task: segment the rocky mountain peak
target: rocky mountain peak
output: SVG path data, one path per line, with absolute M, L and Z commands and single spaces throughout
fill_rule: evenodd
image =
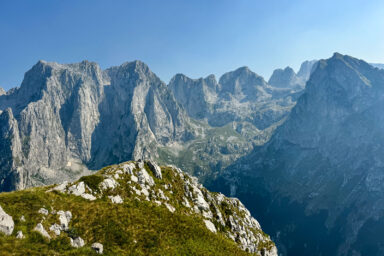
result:
M 149 74 L 153 74 L 152 72 L 147 65 L 143 62 L 139 60 L 135 60 L 133 61 L 124 63 L 119 66 L 118 67 L 119 71 L 125 73 L 138 73 Z
M 65 65 L 73 69 L 74 71 L 84 73 L 92 77 L 100 77 L 102 72 L 102 71 L 98 63 L 89 61 L 87 60 L 83 60 L 83 61 L 79 63 L 69 64 Z
M 0 96 L 3 95 L 7 94 L 6 93 L 6 92 L 1 86 L 0 89 Z
M 226 73 L 221 76 L 219 80 L 219 84 L 221 85 L 221 94 L 227 94 L 232 96 L 240 100 L 255 98 L 260 94 L 259 90 L 267 85 L 264 78 L 251 71 L 248 67 L 242 67 L 230 72 Z
M 353 108 L 359 108 L 373 104 L 373 98 L 378 98 L 380 94 L 379 91 L 383 91 L 383 87 L 381 81 L 384 77 L 384 71 L 376 69 L 364 61 L 345 55 L 336 53 L 329 59 L 319 61 L 317 67 L 313 72 L 310 80 L 308 83 L 308 89 L 307 94 L 311 94 L 316 98 L 320 97 L 313 95 L 322 91 L 330 97 L 328 100 L 338 101 L 340 103 L 348 101 Z M 315 86 L 320 83 L 321 87 Z
M 308 61 L 304 61 L 301 65 L 299 70 L 297 74 L 297 76 L 301 78 L 306 81 L 308 80 L 311 74 L 316 67 L 316 62 L 317 64 L 318 60 L 312 60 Z
M 268 82 L 271 86 L 278 88 L 289 88 L 297 90 L 301 90 L 305 87 L 306 83 L 309 79 L 311 74 L 314 70 L 316 66 L 317 60 L 310 61 L 306 61 L 302 63 L 299 70 L 296 75 L 295 71 L 289 66 L 284 69 L 276 69 L 273 73 Z
M 210 75 L 205 78 L 192 79 L 185 75 L 180 73 L 177 74 L 171 78 L 169 85 L 172 85 L 172 87 L 176 87 L 181 86 L 187 87 L 190 86 L 195 87 L 196 90 L 202 90 L 204 86 L 205 87 L 206 87 L 215 91 L 215 93 L 218 89 L 218 84 L 216 78 L 213 74 Z
M 296 76 L 296 74 L 292 68 L 288 66 L 284 69 L 278 69 L 274 70 L 272 75 L 267 83 L 275 87 L 282 88 L 286 88 L 295 86 L 298 82 Z
M 335 53 L 331 58 L 319 61 L 308 82 L 304 91 L 284 123 L 277 128 L 270 141 L 260 147 L 256 147 L 252 153 L 237 164 L 227 169 L 238 170 L 231 178 L 244 181 L 238 188 L 254 183 L 261 186 L 250 185 L 255 192 L 243 191 L 235 194 L 241 198 L 251 198 L 255 195 L 265 193 L 269 199 L 284 194 L 285 198 L 267 207 L 264 222 L 272 221 L 268 215 L 278 216 L 282 206 L 300 216 L 307 216 L 305 221 L 315 221 L 318 230 L 326 228 L 322 236 L 327 237 L 331 236 L 338 237 L 332 245 L 319 242 L 319 237 L 308 234 L 304 236 L 294 231 L 289 231 L 283 239 L 290 252 L 299 252 L 303 254 L 325 255 L 335 251 L 337 255 L 371 254 L 366 250 L 365 236 L 371 232 L 373 223 L 384 221 L 384 205 L 378 196 L 384 189 L 381 185 L 383 164 L 381 155 L 384 150 L 384 139 L 382 133 L 384 129 L 384 118 L 381 110 L 384 106 L 384 71 L 375 68 L 363 61 L 346 55 Z M 296 222 L 298 217 L 293 217 L 269 227 L 272 233 L 287 229 L 290 223 L 295 223 L 297 229 L 305 228 Z M 292 244 L 292 237 L 302 237 L 312 249 L 308 251 L 302 246 L 302 242 Z M 379 239 L 370 238 L 370 248 L 381 248 L 382 244 Z M 238 178 L 245 173 L 249 173 L 246 177 Z M 263 197 L 262 202 L 269 201 Z M 322 216 L 321 211 L 327 212 Z
M 168 87 L 173 93 L 176 99 L 186 110 L 189 115 L 194 118 L 200 119 L 206 117 L 209 113 L 210 106 L 216 102 L 219 86 L 213 74 L 204 78 L 192 79 L 183 74 L 176 74 L 170 81 Z
M 144 84 L 149 81 L 149 80 L 158 84 L 164 84 L 149 68 L 146 64 L 140 61 L 136 60 L 131 62 L 126 62 L 118 66 L 112 67 L 106 70 L 106 72 L 113 86 L 118 87 L 124 88 L 129 90 L 133 90 L 136 85 L 144 81 Z
M 263 78 L 254 72 L 250 70 L 248 66 L 244 66 L 232 71 L 228 72 L 224 74 L 220 77 L 219 82 L 221 84 L 226 84 L 227 81 L 233 79 L 242 79 L 245 81 L 243 82 L 248 81 L 259 84 L 264 84 L 265 82 Z
M 211 75 L 208 75 L 205 79 L 212 82 L 213 83 L 217 83 L 217 80 L 215 75 L 213 74 L 209 74 Z

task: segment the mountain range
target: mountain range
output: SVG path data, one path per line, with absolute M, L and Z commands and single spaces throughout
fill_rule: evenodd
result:
M 128 62 L 102 71 L 96 63 L 85 61 L 74 64 L 59 64 L 40 61 L 26 73 L 21 86 L 7 91 L 0 89 L 0 191 L 23 189 L 27 187 L 74 180 L 104 166 L 130 160 L 153 159 L 162 164 L 173 164 L 198 177 L 209 189 L 240 198 L 276 243 L 281 254 L 289 255 L 383 255 L 384 242 L 381 238 L 384 220 L 382 157 L 384 139 L 382 135 L 384 120 L 380 110 L 384 105 L 384 71 L 380 67 L 352 57 L 335 53 L 331 58 L 304 62 L 296 74 L 291 67 L 275 70 L 268 82 L 245 66 L 224 74 L 218 80 L 212 75 L 205 78 L 193 79 L 181 74 L 175 75 L 168 84 L 164 83 L 141 61 Z
M 0 190 L 6 191 L 74 179 L 106 165 L 133 159 L 156 159 L 163 163 L 174 163 L 201 177 L 214 175 L 212 170 L 220 170 L 251 150 L 254 144 L 264 143 L 269 137 L 272 131 L 284 118 L 293 106 L 301 91 L 290 89 L 282 89 L 269 86 L 262 78 L 245 67 L 223 75 L 218 83 L 212 75 L 204 79 L 192 80 L 180 74 L 175 76 L 167 86 L 141 61 L 128 62 L 102 71 L 96 63 L 85 61 L 74 64 L 62 64 L 40 61 L 26 73 L 20 87 L 12 89 L 0 96 L 0 117 L 1 129 L 0 138 L 2 142 L 0 162 Z

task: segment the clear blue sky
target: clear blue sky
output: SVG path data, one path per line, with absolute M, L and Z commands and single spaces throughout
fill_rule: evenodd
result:
M 273 69 L 289 65 L 297 70 L 302 60 L 326 58 L 336 51 L 364 59 L 371 62 L 384 62 L 384 0 L 324 0 L 320 1 L 302 0 L 259 1 L 255 0 L 139 0 L 135 1 L 65 0 L 38 0 L 34 1 L 0 0 L 0 85 L 6 89 L 20 85 L 25 72 L 40 59 L 65 63 L 78 62 L 84 59 L 98 62 L 104 68 L 124 62 L 139 59 L 147 63 L 152 70 L 166 82 L 176 73 L 183 73 L 194 78 L 205 76 L 212 73 L 218 76 L 243 65 L 249 66 L 252 70 L 268 79 Z

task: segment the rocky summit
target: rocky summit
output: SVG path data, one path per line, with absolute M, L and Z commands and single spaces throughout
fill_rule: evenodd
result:
M 223 194 L 210 192 L 197 182 L 197 178 L 193 177 L 173 166 L 159 167 L 154 161 L 131 161 L 106 167 L 90 176 L 84 176 L 76 181 L 0 194 L 0 242 L 2 255 L 86 255 L 220 255 L 261 255 L 277 256 L 276 247 L 269 237 L 261 229 L 259 224 L 237 198 L 227 198 Z
M 287 67 L 284 69 L 278 69 L 274 70 L 268 82 L 268 83 L 274 87 L 281 88 L 296 88 L 296 90 L 305 87 L 306 83 L 308 80 L 311 74 L 314 70 L 317 64 L 317 60 L 310 61 L 306 61 L 302 63 L 300 68 L 297 74 L 295 72 L 291 67 Z
M 384 244 L 382 239 L 384 218 L 383 189 L 382 183 L 383 177 L 384 119 L 382 110 L 384 106 L 384 71 L 374 67 L 361 60 L 336 53 L 331 58 L 319 61 L 308 82 L 306 88 L 289 115 L 285 123 L 278 127 L 270 140 L 264 145 L 255 148 L 252 153 L 228 168 L 227 187 L 219 190 L 239 197 L 265 225 L 264 228 L 276 239 L 280 252 L 290 255 L 382 255 L 384 251 Z M 259 211 L 258 205 L 264 205 L 263 210 Z M 224 181 L 219 181 L 217 189 Z

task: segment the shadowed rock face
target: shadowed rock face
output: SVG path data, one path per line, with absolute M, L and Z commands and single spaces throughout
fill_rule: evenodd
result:
M 374 244 L 367 240 L 365 236 L 372 236 L 375 223 L 382 224 L 384 217 L 383 188 L 384 167 L 382 153 L 384 149 L 384 116 L 382 110 L 384 106 L 384 71 L 375 68 L 363 61 L 336 53 L 332 58 L 320 61 L 307 83 L 306 88 L 284 124 L 279 127 L 269 142 L 260 147 L 256 147 L 252 153 L 228 168 L 227 191 L 237 195 L 253 210 L 252 206 L 264 202 L 263 213 L 258 216 L 262 223 L 272 223 L 265 229 L 281 241 L 281 252 L 297 255 L 325 255 L 329 253 L 340 255 L 381 255 L 384 247 L 383 241 L 376 239 Z M 316 232 L 302 232 L 309 226 Z M 381 230 L 375 235 L 382 238 Z M 285 217 L 279 216 L 283 208 Z
M 152 73 L 144 63 L 137 61 L 128 63 L 102 71 L 96 63 L 85 61 L 75 64 L 64 65 L 40 61 L 26 74 L 21 86 L 0 97 L 0 112 L 2 151 L 0 162 L 0 190 L 11 190 L 33 185 L 45 184 L 74 178 L 87 172 L 88 168 L 98 168 L 104 165 L 124 160 L 147 157 L 153 152 L 156 144 L 165 144 L 171 141 L 183 141 L 194 136 L 186 124 L 189 120 L 176 102 L 164 83 Z

